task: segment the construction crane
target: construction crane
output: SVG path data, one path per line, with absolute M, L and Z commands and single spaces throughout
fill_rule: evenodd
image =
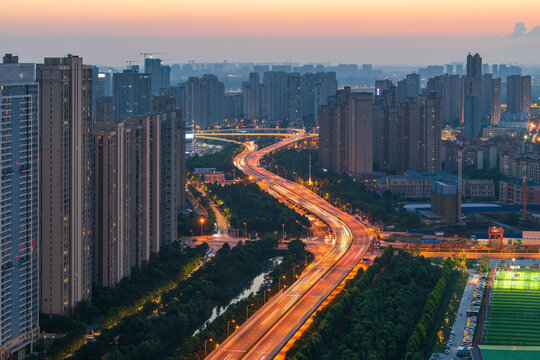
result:
M 162 54 L 164 53 L 150 52 L 141 52 L 140 55 L 142 55 L 145 60 L 148 57 L 152 58 L 154 54 L 155 55 Z
M 125 60 L 126 64 L 129 64 L 130 67 L 134 66 L 131 64 L 136 63 L 140 61 L 132 60 Z

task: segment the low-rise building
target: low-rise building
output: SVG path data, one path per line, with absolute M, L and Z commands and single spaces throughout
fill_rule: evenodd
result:
M 195 168 L 194 170 L 194 174 L 197 175 L 202 178 L 206 182 L 220 182 L 225 181 L 225 174 L 223 171 L 219 171 L 215 168 Z
M 431 199 L 431 181 L 452 181 L 457 183 L 457 176 L 444 171 L 440 171 L 435 173 L 422 173 L 415 171 L 408 171 L 400 175 L 388 175 L 377 180 L 377 191 L 382 194 L 385 191 L 389 191 L 402 198 L 412 200 Z M 493 181 L 485 180 L 464 180 L 462 194 L 466 199 L 477 200 L 489 200 L 494 198 L 495 192 Z
M 507 204 L 523 204 L 524 188 L 523 181 L 516 179 L 510 179 L 506 180 L 500 181 L 499 186 L 499 198 L 500 202 Z M 527 202 L 528 205 L 536 205 L 540 204 L 540 185 L 531 182 L 527 182 L 527 195 L 528 193 Z
M 457 223 L 458 219 L 458 202 L 457 198 L 458 194 L 458 184 L 453 181 L 444 181 L 438 180 L 436 181 L 432 181 L 431 186 L 431 206 L 433 210 L 444 218 L 448 223 Z
M 479 200 L 490 200 L 494 198 L 495 194 L 495 187 L 493 182 L 488 180 L 480 180 L 465 180 L 463 183 L 463 195 L 466 199 Z
M 431 180 L 453 180 L 455 176 L 445 171 L 441 171 L 434 173 L 422 173 L 410 170 L 400 175 L 388 175 L 377 180 L 377 188 L 378 192 L 390 191 L 394 194 L 406 199 L 427 199 L 431 198 Z
M 218 171 L 210 173 L 205 173 L 204 176 L 204 181 L 207 182 L 221 182 L 225 181 L 225 173 L 221 171 Z

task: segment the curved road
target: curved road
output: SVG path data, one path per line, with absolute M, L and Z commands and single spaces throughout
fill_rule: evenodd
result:
M 207 359 L 216 360 L 252 359 L 265 360 L 273 358 L 301 326 L 362 259 L 369 246 L 370 237 L 367 228 L 352 217 L 336 208 L 303 186 L 281 178 L 263 168 L 258 167 L 260 158 L 275 150 L 301 140 L 307 139 L 313 136 L 300 133 L 256 152 L 254 143 L 247 143 L 245 151 L 235 158 L 235 165 L 258 182 L 261 187 L 273 194 L 278 193 L 319 217 L 331 227 L 335 235 L 333 247 L 322 259 L 308 267 L 301 276 L 291 287 L 275 296 L 208 356 Z

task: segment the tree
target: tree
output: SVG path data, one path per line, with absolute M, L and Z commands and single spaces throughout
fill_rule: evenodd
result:
M 488 272 L 490 268 L 490 259 L 485 255 L 483 256 L 482 257 L 480 263 L 480 271 L 483 272 Z

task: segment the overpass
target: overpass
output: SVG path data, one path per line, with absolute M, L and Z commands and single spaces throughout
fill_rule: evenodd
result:
M 296 135 L 304 135 L 306 131 L 302 129 L 284 128 L 235 128 L 233 129 L 218 129 L 198 130 L 194 132 L 195 137 L 208 136 L 218 136 L 222 137 L 231 136 L 262 136 L 285 137 L 292 137 Z

